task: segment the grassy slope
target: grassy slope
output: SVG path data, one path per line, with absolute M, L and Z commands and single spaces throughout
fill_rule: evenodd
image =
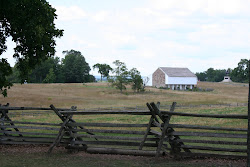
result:
M 128 90 L 122 94 L 117 90 L 108 86 L 108 84 L 104 83 L 73 84 L 29 84 L 25 85 L 15 84 L 8 92 L 8 97 L 6 98 L 0 97 L 0 103 L 4 104 L 8 102 L 13 106 L 46 107 L 53 103 L 57 107 L 65 107 L 76 106 L 81 109 L 82 108 L 112 107 L 131 106 L 131 107 L 140 106 L 144 106 L 146 102 L 159 101 L 163 104 L 171 104 L 174 100 L 179 104 L 211 104 L 234 103 L 247 103 L 248 87 L 238 84 L 230 85 L 222 83 L 217 83 L 199 82 L 197 87 L 208 88 L 213 88 L 214 92 L 196 92 L 164 90 L 153 88 L 147 88 L 145 93 L 135 94 L 130 90 Z
M 208 88 L 213 88 L 214 92 L 199 92 L 179 91 L 165 90 L 153 88 L 147 88 L 145 93 L 135 94 L 130 90 L 128 90 L 122 94 L 116 89 L 109 87 L 107 83 L 70 84 L 32 84 L 22 85 L 18 84 L 13 86 L 9 91 L 8 98 L 0 97 L 0 103 L 4 104 L 8 102 L 13 106 L 42 107 L 49 107 L 50 104 L 54 104 L 56 107 L 69 108 L 72 106 L 76 106 L 80 109 L 87 108 L 112 107 L 119 107 L 126 106 L 135 107 L 136 105 L 144 107 L 146 102 L 159 101 L 163 104 L 170 104 L 175 101 L 179 104 L 213 104 L 230 103 L 228 104 L 237 103 L 247 103 L 248 88 L 242 84 L 229 84 L 219 83 L 199 82 L 197 87 Z M 170 123 L 177 123 L 203 125 L 208 125 L 232 127 L 247 128 L 246 120 L 237 121 L 230 119 L 219 119 L 216 122 L 212 119 L 185 117 L 173 117 Z M 147 123 L 149 118 L 148 116 L 144 116 L 138 117 L 136 116 L 112 115 L 104 117 L 100 115 L 98 116 L 94 116 L 74 117 L 77 121 L 126 123 Z M 223 114 L 247 114 L 247 107 L 229 108 L 222 107 L 224 108 L 193 108 L 187 109 L 177 108 L 176 111 L 181 112 L 200 113 Z M 32 117 L 27 116 L 23 117 L 16 117 L 12 120 L 19 119 L 26 121 L 53 122 L 61 122 L 54 113 L 48 117 L 47 115 Z

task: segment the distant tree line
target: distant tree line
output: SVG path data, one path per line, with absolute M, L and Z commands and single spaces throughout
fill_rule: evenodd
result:
M 219 82 L 223 80 L 227 70 L 223 69 L 224 70 L 216 70 L 213 68 L 209 68 L 208 70 L 203 72 L 197 73 L 196 74 L 197 78 L 198 76 L 198 80 L 203 81 L 215 82 Z
M 51 57 L 46 60 L 39 65 L 38 65 L 29 73 L 27 78 L 27 82 L 32 83 L 76 83 L 91 82 L 95 81 L 95 80 L 94 76 L 89 74 L 90 70 L 89 64 L 86 61 L 84 57 L 81 53 L 81 52 L 73 50 L 69 50 L 71 51 L 64 51 L 63 53 L 65 54 L 65 58 L 60 60 L 60 58 L 58 57 Z M 12 68 L 13 74 L 9 76 L 8 80 L 11 82 L 16 83 L 20 83 L 21 79 L 19 78 L 19 74 L 20 72 L 16 65 Z
M 89 65 L 86 61 L 83 55 L 79 51 L 71 50 L 69 51 L 63 51 L 65 58 L 61 59 L 58 57 L 51 57 L 37 66 L 29 72 L 27 79 L 27 83 L 79 83 L 94 82 L 95 80 L 95 76 L 89 74 L 90 70 L 91 70 Z M 101 82 L 103 77 L 108 78 L 109 83 L 121 91 L 125 90 L 127 85 L 130 85 L 135 92 L 139 92 L 144 91 L 146 85 L 143 85 L 143 81 L 139 71 L 135 68 L 128 70 L 125 64 L 117 60 L 112 63 L 117 67 L 113 69 L 107 64 L 100 64 L 98 63 L 93 66 L 94 69 L 98 69 L 98 71 L 101 75 Z M 203 72 L 196 73 L 196 75 L 200 81 L 219 82 L 223 80 L 225 75 L 228 74 L 234 82 L 249 82 L 249 60 L 245 59 L 241 59 L 236 68 L 232 69 L 218 69 L 210 68 Z M 12 69 L 12 74 L 8 78 L 9 83 L 18 83 L 22 82 L 20 75 L 20 71 L 18 67 L 17 69 L 18 63 Z M 109 76 L 109 72 L 113 72 L 114 76 Z
M 95 82 L 95 77 L 89 74 L 90 70 L 91 70 L 83 55 L 79 51 L 71 50 L 69 51 L 63 51 L 65 58 L 61 59 L 61 61 L 59 57 L 50 57 L 45 61 L 38 65 L 28 74 L 27 81 L 29 83 L 78 83 Z M 141 92 L 145 90 L 145 86 L 139 71 L 135 68 L 128 70 L 125 64 L 117 60 L 112 63 L 116 66 L 113 70 L 108 64 L 102 64 L 98 63 L 93 66 L 94 69 L 98 69 L 98 71 L 101 75 L 101 78 L 106 77 L 108 78 L 108 82 L 114 87 L 118 89 L 122 92 L 126 89 L 127 85 L 130 85 L 134 92 Z M 13 83 L 20 83 L 21 79 L 19 78 L 20 72 L 16 65 L 12 69 L 13 73 L 8 78 L 9 81 Z M 112 71 L 114 75 L 112 76 L 108 75 Z
M 196 73 L 196 75 L 200 81 L 218 82 L 221 82 L 224 78 L 225 75 L 228 74 L 233 82 L 240 82 L 242 83 L 249 82 L 249 60 L 245 59 L 241 59 L 236 68 L 232 69 L 228 68 L 229 69 L 216 70 L 212 68 L 210 68 L 206 71 L 198 73 Z

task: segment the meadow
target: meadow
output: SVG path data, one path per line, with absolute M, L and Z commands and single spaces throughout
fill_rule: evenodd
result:
M 204 82 L 198 82 L 197 87 L 204 88 L 202 89 L 211 88 L 215 91 L 209 92 L 174 91 L 172 90 L 158 89 L 150 87 L 146 87 L 146 91 L 141 93 L 135 93 L 129 88 L 122 93 L 118 90 L 109 86 L 108 83 L 89 83 L 83 84 L 79 83 L 65 84 L 14 84 L 8 92 L 8 97 L 6 98 L 0 97 L 1 104 L 10 103 L 10 106 L 37 107 L 47 107 L 51 104 L 53 104 L 57 107 L 64 108 L 68 108 L 72 106 L 76 106 L 80 109 L 86 108 L 119 107 L 125 107 L 145 106 L 146 102 L 155 102 L 159 101 L 163 105 L 172 104 L 173 101 L 180 105 L 191 104 L 191 105 L 202 104 L 226 104 L 247 103 L 248 93 L 248 88 L 246 84 L 235 83 L 233 84 L 218 83 Z
M 130 87 L 122 93 L 118 90 L 112 87 L 110 87 L 108 83 L 97 83 L 50 84 L 15 84 L 8 92 L 8 97 L 6 98 L 0 97 L 0 103 L 3 104 L 10 103 L 10 106 L 15 107 L 44 107 L 48 108 L 51 104 L 58 108 L 69 108 L 76 105 L 78 110 L 84 109 L 86 110 L 90 109 L 107 108 L 122 109 L 123 107 L 142 108 L 146 109 L 146 102 L 160 102 L 161 106 L 170 105 L 174 102 L 177 102 L 177 105 L 204 105 L 204 106 L 192 108 L 193 107 L 177 107 L 175 111 L 180 112 L 199 113 L 222 114 L 247 114 L 247 106 L 233 107 L 226 107 L 222 105 L 222 107 L 210 107 L 207 105 L 222 104 L 238 105 L 245 103 L 246 105 L 248 98 L 248 87 L 246 84 L 236 83 L 223 83 L 201 82 L 196 86 L 203 89 L 210 88 L 214 90 L 212 92 L 200 91 L 195 92 L 191 91 L 183 91 L 160 89 L 150 87 L 146 87 L 146 91 L 141 93 L 134 93 Z M 122 115 L 118 116 L 112 115 L 108 117 L 90 115 L 82 117 L 74 118 L 83 121 L 93 121 L 129 123 L 147 123 L 148 116 L 137 117 L 135 116 L 126 116 Z M 242 128 L 246 128 L 246 125 L 244 121 L 240 122 L 232 120 L 220 120 L 221 123 L 213 122 L 213 119 L 208 119 L 185 117 L 173 117 L 171 121 L 174 123 L 193 123 L 207 125 L 211 124 L 223 126 L 224 125 L 234 127 L 236 124 Z M 57 123 L 61 121 L 53 112 L 50 116 L 46 115 L 42 115 L 35 118 L 36 122 L 38 120 Z M 27 117 L 19 117 L 13 118 L 29 121 L 33 118 L 29 116 Z
M 107 83 L 68 84 L 23 84 L 25 85 L 15 84 L 8 92 L 8 98 L 0 97 L 0 104 L 10 103 L 10 106 L 27 107 L 48 107 L 52 104 L 59 108 L 69 108 L 76 105 L 78 109 L 109 108 L 145 106 L 146 102 L 161 102 L 161 105 L 170 105 L 174 100 L 178 105 L 225 104 L 232 104 L 236 106 L 238 104 L 247 103 L 248 95 L 248 87 L 246 84 L 234 83 L 229 84 L 219 83 L 199 82 L 197 87 L 205 89 L 211 88 L 215 90 L 211 92 L 207 92 L 177 91 L 147 87 L 145 92 L 139 93 L 134 93 L 130 88 L 122 93 L 114 88 L 110 87 Z M 223 166 L 245 164 L 245 160 L 241 161 L 205 160 L 208 161 L 205 165 L 203 160 L 185 160 L 181 162 L 176 162 L 167 158 L 157 159 L 153 158 L 147 159 L 143 157 L 115 156 L 111 156 L 105 155 L 106 159 L 99 155 L 89 155 L 85 153 L 65 154 L 65 150 L 60 149 L 49 158 L 43 148 L 36 148 L 41 150 L 40 152 L 33 148 L 29 149 L 25 148 L 17 149 L 10 147 L 6 151 L 6 147 L 0 151 L 1 156 L 6 158 L 0 158 L 3 166 L 21 166 L 28 166 L 32 164 L 36 164 L 36 166 L 43 166 L 47 163 L 50 167 L 64 164 L 66 166 L 80 166 L 84 163 L 87 166 L 174 166 Z M 216 121 L 207 118 L 173 117 L 170 123 L 201 125 L 205 126 L 212 125 L 222 127 L 230 127 L 247 128 L 247 120 L 236 121 L 231 119 L 219 119 Z M 108 115 L 105 116 L 101 115 L 96 116 L 90 115 L 85 116 L 77 116 L 73 118 L 78 122 L 96 122 L 119 123 L 139 123 L 144 124 L 149 122 L 149 116 Z M 196 113 L 225 114 L 247 114 L 247 106 L 231 107 L 221 106 L 211 107 L 205 106 L 190 108 L 185 108 L 177 107 L 175 111 L 181 112 Z M 52 113 L 35 116 L 24 115 L 12 117 L 12 120 L 21 121 L 61 123 L 61 121 L 52 111 Z M 38 164 L 33 159 L 39 160 L 42 164 Z M 21 153 L 27 151 L 27 156 Z M 69 159 L 74 159 L 74 161 L 66 161 Z M 12 159 L 11 163 L 9 165 L 9 159 Z

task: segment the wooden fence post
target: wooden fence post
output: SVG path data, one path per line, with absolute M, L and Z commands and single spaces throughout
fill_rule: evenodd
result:
M 67 117 L 62 124 L 60 129 L 58 133 L 58 136 L 56 138 L 48 151 L 48 153 L 51 153 L 54 147 L 58 145 L 61 141 L 62 137 L 63 138 L 65 131 L 66 125 L 70 120 L 72 117 L 72 115 L 68 115 Z
M 151 129 L 151 127 L 154 121 L 158 122 L 159 124 L 159 122 L 156 116 L 155 112 L 152 108 L 149 103 L 146 103 L 147 106 L 150 111 L 152 116 L 151 117 L 147 127 L 147 129 L 144 135 L 143 139 L 140 144 L 139 149 L 140 150 L 142 150 L 144 144 L 149 133 Z
M 153 108 L 153 109 L 157 111 L 157 109 L 159 114 L 159 115 L 162 120 L 164 125 L 163 126 L 162 131 L 162 135 L 161 133 L 160 139 L 158 143 L 158 146 L 156 152 L 156 156 L 157 158 L 160 154 L 160 153 L 163 143 L 165 137 L 167 132 L 167 129 L 169 125 L 170 120 L 172 115 L 161 115 L 160 112 L 157 107 L 157 106 L 154 105 L 154 103 L 151 103 L 151 105 Z M 176 104 L 176 102 L 173 102 L 173 103 L 171 107 L 170 112 L 173 112 L 175 108 Z
M 250 94 L 250 60 L 248 62 L 249 78 L 248 77 L 249 81 L 249 85 L 248 100 L 248 126 L 247 141 L 247 166 L 250 167 L 250 96 L 249 98 Z
M 2 113 L 1 118 L 2 119 L 8 121 L 12 121 L 8 115 L 8 110 L 1 110 L 0 113 Z M 20 132 L 18 128 L 14 128 L 14 129 L 16 132 Z M 9 105 L 9 103 L 8 103 L 5 105 L 2 106 L 8 107 Z M 14 123 L 10 123 L 10 125 L 15 126 Z M 17 134 L 21 137 L 23 137 L 23 135 L 21 134 Z

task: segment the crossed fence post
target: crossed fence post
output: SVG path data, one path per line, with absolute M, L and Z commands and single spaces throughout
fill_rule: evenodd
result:
M 181 142 L 177 143 L 175 139 L 179 139 L 179 136 L 172 136 L 171 134 L 174 130 L 173 128 L 169 127 L 169 123 L 172 115 L 168 114 L 165 114 L 161 113 L 160 109 L 160 104 L 159 102 L 156 104 L 152 102 L 152 103 L 149 104 L 149 103 L 146 104 L 148 108 L 151 113 L 151 117 L 149 122 L 143 139 L 140 145 L 139 150 L 142 150 L 144 144 L 149 133 L 154 134 L 159 137 L 158 145 L 156 151 L 156 157 L 158 157 L 161 153 L 162 147 L 164 146 L 163 143 L 166 139 L 168 141 L 171 147 L 171 153 L 175 154 L 181 151 L 179 150 L 181 149 L 176 148 L 177 145 L 181 145 L 185 144 Z M 152 130 L 151 129 L 152 125 L 160 128 L 161 132 L 162 133 Z M 176 106 L 176 102 L 173 102 L 171 108 L 170 107 L 170 112 L 174 112 L 175 106 Z M 188 149 L 184 149 L 185 152 L 192 152 Z M 159 120 L 160 119 L 163 122 L 162 125 Z M 158 119 L 157 117 L 159 117 L 160 118 Z
M 71 123 L 75 123 L 77 122 L 73 119 L 72 118 L 73 115 L 64 115 L 59 112 L 60 111 L 53 106 L 55 105 L 50 105 L 51 108 L 56 114 L 63 122 L 60 129 L 58 134 L 55 140 L 51 146 L 48 152 L 49 153 L 51 153 L 54 147 L 58 145 L 66 132 L 69 132 L 68 136 L 69 135 L 72 139 L 70 145 L 73 146 L 74 146 L 76 140 L 81 141 L 83 141 L 81 137 L 75 137 L 76 135 L 74 134 L 78 132 L 74 131 L 75 127 L 73 127 L 66 124 Z M 72 107 L 71 110 L 75 111 L 76 109 L 76 107 Z M 88 133 L 90 135 L 95 135 L 92 133 L 87 131 L 86 133 Z M 82 129 L 86 129 L 82 126 L 78 126 Z M 86 148 L 88 147 L 84 144 L 83 143 L 84 148 Z M 95 138 L 96 140 L 98 139 L 96 138 Z

